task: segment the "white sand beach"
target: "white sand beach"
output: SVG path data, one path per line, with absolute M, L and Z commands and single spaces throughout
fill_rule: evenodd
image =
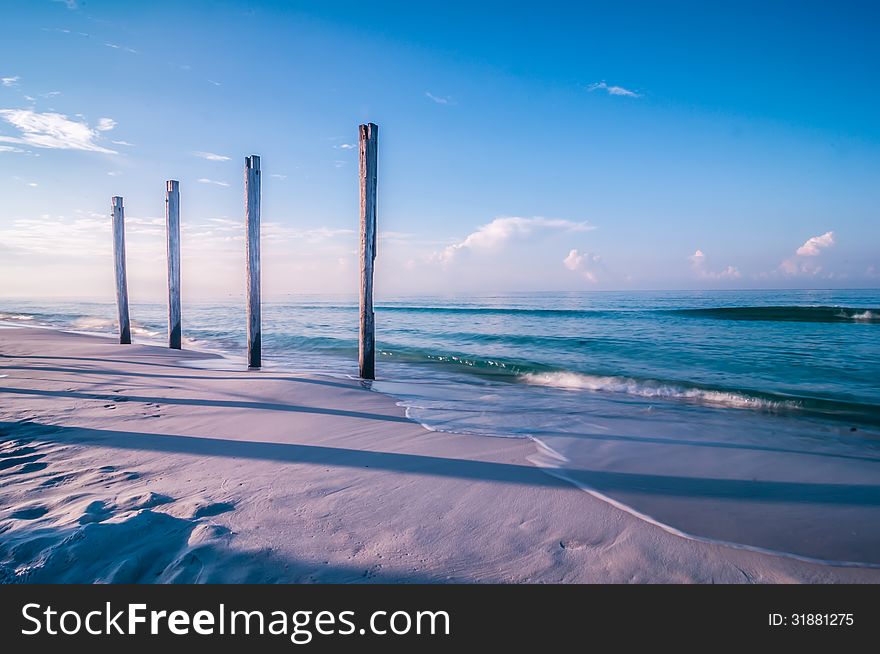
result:
M 107 338 L 39 329 L 0 329 L 0 580 L 7 582 L 504 582 L 880 582 L 880 569 L 826 565 L 680 537 L 638 518 L 538 469 L 529 461 L 537 452 L 533 442 L 430 432 L 410 420 L 390 397 L 365 388 L 356 380 L 279 373 L 223 370 L 209 364 L 215 355 L 143 345 L 122 346 Z

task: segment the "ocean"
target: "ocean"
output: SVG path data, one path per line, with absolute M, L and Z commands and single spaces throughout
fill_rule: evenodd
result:
M 500 438 L 530 438 L 539 445 L 533 462 L 602 498 L 676 533 L 823 560 L 880 563 L 880 541 L 857 526 L 876 517 L 880 495 L 880 290 L 802 290 L 796 291 L 703 291 L 500 294 L 483 296 L 390 298 L 377 303 L 377 380 L 371 387 L 397 398 L 411 418 L 431 429 Z M 265 368 L 357 376 L 357 312 L 355 299 L 302 296 L 263 304 L 263 356 Z M 183 311 L 185 346 L 224 353 L 230 365 L 244 365 L 245 315 L 242 303 L 185 303 Z M 0 300 L 0 322 L 7 325 L 49 326 L 77 331 L 114 334 L 114 303 Z M 135 341 L 164 343 L 165 307 L 161 304 L 132 304 Z M 837 511 L 832 536 L 824 516 L 829 507 Z

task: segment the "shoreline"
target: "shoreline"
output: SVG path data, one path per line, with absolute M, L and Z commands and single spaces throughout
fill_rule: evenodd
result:
M 0 577 L 6 581 L 234 581 L 693 582 L 880 581 L 880 571 L 873 568 L 823 563 L 784 553 L 774 554 L 671 533 L 534 466 L 536 442 L 523 439 L 494 439 L 423 429 L 393 398 L 378 391 L 366 392 L 358 380 L 287 373 L 273 368 L 257 372 L 218 370 L 180 363 L 221 356 L 192 350 L 174 351 L 152 345 L 120 346 L 109 338 L 26 327 L 0 329 L 0 361 L 7 377 L 0 379 L 3 460 L 0 482 L 11 502 L 0 508 L 0 525 L 7 543 L 0 547 Z M 85 556 L 84 543 L 100 552 L 122 551 L 67 568 L 60 564 L 70 556 Z M 158 532 L 162 547 L 151 542 Z

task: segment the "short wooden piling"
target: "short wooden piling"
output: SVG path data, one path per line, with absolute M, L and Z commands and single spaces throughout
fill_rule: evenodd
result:
M 255 154 L 245 158 L 246 240 L 247 262 L 247 356 L 249 368 L 261 368 L 261 288 L 260 265 L 260 216 L 261 194 L 260 157 Z
M 360 227 L 360 292 L 359 369 L 360 377 L 364 379 L 375 379 L 375 329 L 373 303 L 373 291 L 374 265 L 376 254 L 377 209 L 376 205 L 377 191 L 377 152 L 378 126 L 372 123 L 360 125 L 359 132 Z
M 166 183 L 166 225 L 167 247 L 168 283 L 168 339 L 169 347 L 175 349 L 181 349 L 182 334 L 180 296 L 180 233 L 179 210 L 179 181 L 169 179 Z
M 115 195 L 112 199 L 112 230 L 114 250 L 115 273 L 118 315 L 119 337 L 120 344 L 131 344 L 131 333 L 128 300 L 125 249 L 124 216 L 123 198 Z

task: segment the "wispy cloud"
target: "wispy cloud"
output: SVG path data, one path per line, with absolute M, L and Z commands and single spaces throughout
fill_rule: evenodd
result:
M 211 161 L 222 162 L 230 160 L 230 157 L 210 152 L 202 151 L 195 151 L 192 155 Z
M 552 219 L 541 217 L 499 217 L 487 224 L 480 227 L 462 240 L 452 244 L 430 256 L 429 260 L 436 262 L 445 263 L 451 262 L 462 253 L 467 252 L 489 251 L 496 250 L 514 238 L 528 237 L 538 232 L 556 231 L 567 232 L 586 232 L 596 228 L 585 222 L 575 222 L 563 219 Z
M 342 143 L 342 144 L 332 147 L 347 150 L 354 149 L 357 147 L 356 144 L 348 143 Z
M 211 79 L 207 79 L 208 82 L 213 85 L 217 87 L 219 87 L 223 85 L 219 82 Z
M 1 109 L 0 118 L 17 128 L 21 132 L 20 136 L 10 136 L 0 135 L 0 142 L 29 145 L 42 148 L 79 150 L 97 152 L 115 155 L 115 151 L 99 145 L 96 141 L 100 136 L 100 131 L 107 129 L 109 123 L 101 121 L 109 121 L 116 125 L 111 119 L 100 119 L 97 129 L 90 127 L 86 122 L 73 120 L 62 114 L 51 112 L 41 113 L 30 110 Z
M 603 81 L 591 84 L 587 86 L 587 90 L 591 92 L 599 90 L 604 91 L 609 95 L 629 97 L 635 98 L 640 97 L 639 93 L 617 85 L 609 85 L 604 79 Z
M 801 247 L 796 250 L 796 255 L 814 257 L 820 255 L 822 250 L 834 245 L 834 235 L 833 231 L 829 231 L 821 235 L 809 238 Z
M 438 96 L 426 91 L 425 96 L 435 103 L 442 105 L 454 105 L 455 103 L 451 97 L 447 96 Z
M 287 175 L 274 173 L 269 175 L 271 176 L 269 177 L 277 179 L 282 180 L 283 180 L 287 179 Z
M 688 258 L 691 263 L 692 268 L 699 278 L 716 280 L 727 279 L 737 279 L 741 277 L 741 273 L 738 268 L 730 265 L 723 269 L 716 271 L 708 269 L 707 264 L 707 258 L 705 254 L 702 250 L 698 249 L 692 254 Z
M 0 152 L 18 153 L 22 153 L 26 152 L 25 150 L 12 146 L 0 145 Z
M 4 77 L 0 78 L 0 84 L 5 87 L 17 86 L 20 79 L 20 76 L 12 76 L 8 77 Z
M 356 234 L 355 230 L 349 229 L 322 227 L 303 229 L 291 228 L 280 223 L 267 221 L 263 223 L 263 232 L 268 240 L 283 242 L 294 240 L 302 240 L 309 244 L 315 244 L 339 238 L 352 236 Z
M 210 184 L 224 187 L 228 187 L 230 185 L 225 182 L 214 180 L 206 178 L 199 178 L 197 181 L 204 184 Z
M 122 146 L 130 147 L 134 147 L 134 144 L 131 143 L 123 140 L 112 140 L 111 143 Z
M 137 50 L 126 46 L 113 43 L 107 41 L 104 45 L 110 48 L 124 51 L 133 54 L 137 54 Z
M 580 273 L 588 282 L 595 283 L 599 282 L 598 273 L 598 268 L 601 264 L 601 258 L 599 255 L 589 252 L 580 253 L 578 249 L 571 249 L 567 256 L 563 260 L 563 264 L 569 271 Z
M 78 8 L 78 4 L 77 0 L 52 0 L 55 2 L 63 4 L 70 10 L 74 10 Z
M 0 226 L 0 240 L 7 246 L 13 249 L 36 254 L 74 256 L 93 256 L 104 251 L 109 251 L 109 221 L 105 216 L 85 215 L 74 218 L 44 214 L 37 218 L 15 218 L 6 226 Z
M 99 119 L 96 129 L 99 131 L 109 131 L 115 128 L 117 124 L 116 121 L 110 118 L 103 117 Z

